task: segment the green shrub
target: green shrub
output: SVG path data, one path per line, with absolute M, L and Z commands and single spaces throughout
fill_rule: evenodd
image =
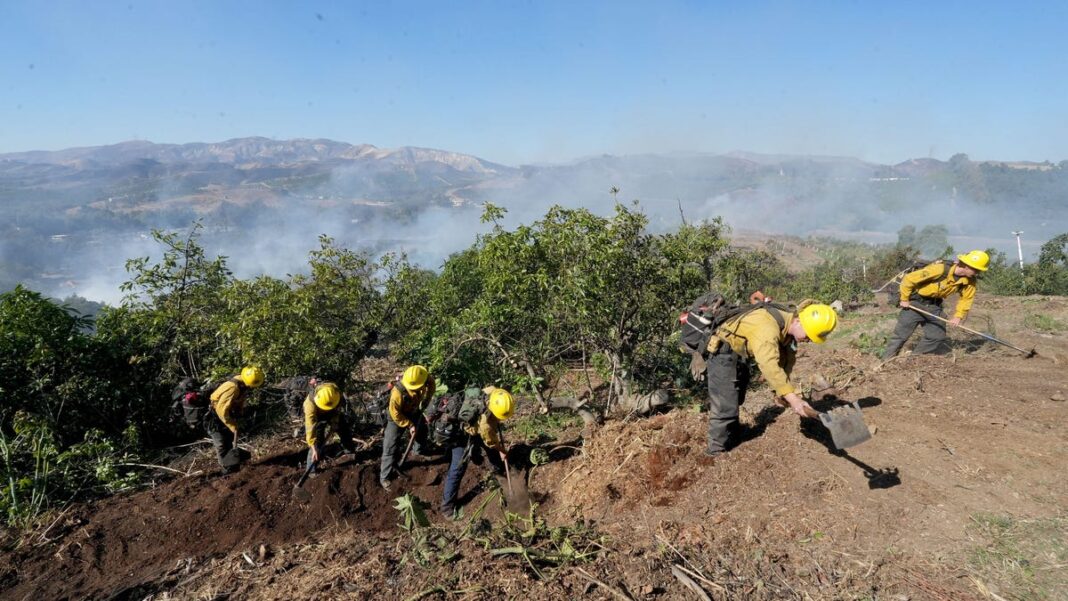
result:
M 1052 333 L 1068 330 L 1068 325 L 1061 321 L 1049 316 L 1040 314 L 1030 314 L 1024 318 L 1024 325 L 1029 328 L 1043 332 Z

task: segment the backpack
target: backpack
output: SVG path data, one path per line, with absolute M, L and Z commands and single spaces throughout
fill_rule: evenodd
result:
M 176 414 L 180 413 L 189 428 L 197 429 L 201 427 L 210 410 L 210 396 L 221 383 L 209 384 L 198 386 L 195 379 L 186 377 L 172 391 L 173 408 Z
M 952 263 L 948 263 L 941 259 L 932 261 L 918 260 L 913 261 L 901 274 L 902 280 L 907 275 L 933 264 L 942 264 L 943 268 L 942 275 L 927 283 L 937 283 L 948 278 L 952 270 Z M 888 292 L 888 303 L 893 306 L 898 305 L 900 301 L 901 281 L 899 281 L 897 287 L 892 287 Z M 917 296 L 914 290 L 913 296 Z
M 434 443 L 440 446 L 457 440 L 462 437 L 463 432 L 460 413 L 466 399 L 466 394 L 463 390 L 442 395 L 437 402 L 437 415 L 431 435 Z
M 682 329 L 679 348 L 684 353 L 705 356 L 710 339 L 714 333 L 720 326 L 729 321 L 761 308 L 771 308 L 776 310 L 769 311 L 779 325 L 780 329 L 785 328 L 785 321 L 782 313 L 790 310 L 786 307 L 777 303 L 765 302 L 753 303 L 746 305 L 731 305 L 722 294 L 711 292 L 696 298 L 686 312 L 682 313 L 678 318 Z
M 482 390 L 476 387 L 469 387 L 464 392 L 464 399 L 462 405 L 459 410 L 458 417 L 460 424 L 468 426 L 475 426 L 478 420 L 487 408 L 487 395 L 482 392 Z
M 388 417 L 388 408 L 393 388 L 400 380 L 394 379 L 378 390 L 372 398 L 372 399 L 364 404 L 364 412 L 368 417 L 368 421 L 373 425 L 377 427 L 385 427 Z

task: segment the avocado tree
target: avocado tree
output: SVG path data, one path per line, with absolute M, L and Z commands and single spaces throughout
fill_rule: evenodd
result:
M 674 327 L 673 314 L 707 287 L 714 255 L 725 246 L 720 222 L 684 226 L 678 233 L 658 235 L 646 231 L 647 219 L 641 212 L 618 205 L 612 217 L 600 217 L 587 210 L 552 207 L 541 220 L 507 231 L 497 223 L 501 209 L 489 206 L 483 218 L 496 226 L 469 250 L 449 258 L 431 296 L 430 309 L 436 315 L 432 347 L 440 368 L 449 371 L 459 363 L 472 366 L 488 356 L 497 367 L 497 375 L 531 391 L 542 408 L 547 407 L 542 390 L 548 375 L 568 361 L 579 360 L 599 367 L 610 382 L 609 400 L 628 391 L 640 357 L 659 356 Z M 654 369 L 642 375 L 655 382 Z
M 320 248 L 310 253 L 308 274 L 296 274 L 284 280 L 264 276 L 250 280 L 236 280 L 219 292 L 231 316 L 218 326 L 219 352 L 215 354 L 217 368 L 231 369 L 245 362 L 256 362 L 273 382 L 283 375 L 316 373 L 341 383 L 349 379 L 355 367 L 379 337 L 383 322 L 382 283 L 378 278 L 379 265 L 366 254 L 339 247 L 328 236 L 320 236 Z
M 218 326 L 227 321 L 233 312 L 220 293 L 232 284 L 233 278 L 224 257 L 209 258 L 198 241 L 201 224 L 197 221 L 183 238 L 174 232 L 152 231 L 153 239 L 164 249 L 158 262 L 152 262 L 148 256 L 128 260 L 125 266 L 131 278 L 120 286 L 126 295 L 118 311 L 105 320 L 109 330 L 107 334 L 137 339 L 141 344 L 141 351 L 132 359 L 136 362 L 152 362 L 158 370 L 157 378 L 163 381 L 173 381 L 185 376 L 200 377 L 205 361 L 214 358 L 219 349 Z

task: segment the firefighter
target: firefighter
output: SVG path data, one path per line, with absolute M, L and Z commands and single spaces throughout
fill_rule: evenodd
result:
M 987 270 L 989 263 L 989 255 L 979 249 L 958 256 L 956 261 L 951 264 L 938 261 L 903 276 L 900 286 L 899 305 L 902 309 L 900 313 L 892 336 L 887 345 L 882 359 L 887 360 L 897 355 L 917 326 L 923 326 L 923 336 L 913 350 L 913 354 L 944 354 L 949 351 L 946 342 L 946 322 L 912 310 L 912 306 L 940 317 L 945 317 L 942 307 L 944 300 L 954 294 L 959 294 L 952 319 L 947 320 L 950 325 L 959 325 L 966 317 L 972 305 L 977 289 L 977 274 Z
M 427 412 L 427 420 L 434 424 L 434 442 L 443 447 L 450 463 L 443 490 L 441 513 L 450 519 L 457 516 L 456 498 L 469 461 L 473 459 L 479 465 L 483 453 L 498 473 L 504 473 L 504 463 L 507 453 L 500 430 L 502 422 L 513 415 L 515 402 L 512 396 L 507 390 L 490 386 L 482 390 L 470 388 L 463 392 L 445 396 Z
M 243 410 L 248 390 L 261 386 L 264 380 L 264 374 L 259 367 L 250 366 L 242 369 L 241 373 L 232 377 L 217 387 L 210 397 L 211 409 L 205 420 L 205 428 L 211 439 L 224 473 L 236 472 L 245 455 L 236 446 L 239 431 L 237 421 Z
M 284 383 L 284 391 L 283 402 L 294 428 L 293 437 L 298 439 L 303 438 L 305 434 L 303 426 L 304 422 L 304 403 L 310 393 L 311 395 L 323 380 L 315 375 L 309 376 L 294 376 Z
M 749 360 L 753 359 L 775 394 L 777 402 L 804 417 L 817 417 L 818 413 L 798 394 L 790 379 L 795 360 L 797 344 L 808 341 L 821 344 L 837 325 L 837 315 L 828 305 L 816 303 L 804 304 L 795 312 L 766 304 L 727 321 L 717 328 L 709 342 L 706 366 L 710 411 L 706 454 L 710 456 L 720 455 L 736 443 L 740 428 L 739 408 L 744 402 L 750 377 Z
M 392 388 L 388 408 L 389 417 L 386 421 L 380 470 L 380 484 L 386 490 L 390 490 L 392 480 L 396 474 L 401 434 L 406 428 L 410 437 L 414 439 L 413 452 L 422 455 L 427 443 L 427 426 L 422 414 L 435 393 L 435 384 L 434 379 L 423 365 L 412 365 L 405 370 L 401 378 L 400 385 Z
M 320 461 L 326 442 L 334 433 L 338 434 L 342 448 L 349 454 L 355 454 L 351 427 L 343 411 L 341 390 L 334 382 L 324 382 L 317 385 L 314 390 L 306 396 L 303 405 L 305 439 L 309 447 L 307 464 L 312 476 L 316 471 L 316 465 Z

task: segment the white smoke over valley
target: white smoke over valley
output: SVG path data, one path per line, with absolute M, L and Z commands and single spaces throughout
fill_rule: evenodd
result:
M 538 220 L 554 203 L 610 215 L 615 203 L 638 202 L 656 232 L 672 230 L 685 218 L 692 221 L 721 217 L 735 229 L 776 234 L 828 236 L 876 244 L 893 243 L 901 226 L 945 225 L 957 250 L 992 247 L 1015 253 L 1014 230 L 1024 230 L 1027 255 L 1032 257 L 1040 243 L 1067 229 L 1068 170 L 1064 164 L 979 164 L 957 157 L 949 162 L 918 160 L 887 167 L 846 158 L 759 155 L 743 153 L 600 156 L 564 164 L 510 167 L 455 153 L 409 148 L 389 150 L 322 140 L 273 141 L 260 138 L 184 146 L 131 143 L 94 149 L 0 156 L 0 194 L 8 224 L 0 244 L 0 275 L 6 288 L 19 281 L 58 298 L 74 294 L 115 304 L 122 298 L 118 286 L 129 277 L 122 266 L 129 257 L 159 257 L 162 249 L 150 238 L 153 227 L 185 232 L 198 217 L 204 225 L 201 241 L 210 255 L 225 255 L 231 269 L 241 278 L 264 274 L 280 278 L 307 269 L 307 256 L 324 233 L 346 247 L 371 253 L 401 252 L 421 266 L 436 270 L 449 255 L 465 248 L 490 227 L 479 220 L 484 202 L 506 207 L 505 227 Z

